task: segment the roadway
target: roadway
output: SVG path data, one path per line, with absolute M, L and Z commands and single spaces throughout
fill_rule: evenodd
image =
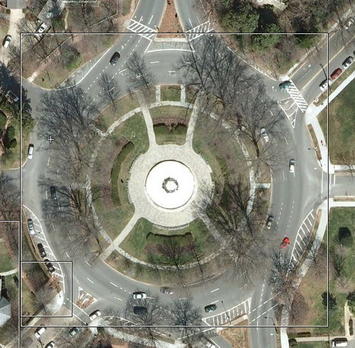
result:
M 310 141 L 301 113 L 298 112 L 294 128 L 286 119 L 285 124 L 286 130 L 282 144 L 288 154 L 284 162 L 273 174 L 273 184 L 271 212 L 276 218 L 271 232 L 278 243 L 286 234 L 293 240 L 307 212 L 318 204 L 323 196 L 327 194 L 327 177 L 319 166 L 313 151 L 309 151 Z M 251 296 L 250 319 L 252 325 L 270 327 L 266 329 L 252 329 L 253 347 L 275 346 L 274 324 L 272 293 L 265 279 L 260 283 L 256 283 L 255 289 L 245 289 L 238 279 L 231 278 L 227 272 L 224 276 L 202 285 L 190 289 L 177 291 L 175 297 L 192 296 L 196 305 L 200 307 L 213 302 L 218 304 L 218 310 L 212 314 L 217 316 Z M 99 260 L 92 265 L 85 262 L 74 262 L 73 286 L 74 298 L 77 294 L 80 286 L 99 300 L 87 309 L 87 313 L 98 308 L 103 309 L 107 307 L 121 308 L 127 295 L 138 289 L 148 291 L 154 296 L 159 294 L 159 288 L 139 283 L 113 270 Z M 29 207 L 43 224 L 43 231 L 58 260 L 66 260 L 65 253 L 61 248 L 62 242 L 52 223 L 45 224 L 42 203 L 48 189 L 38 184 L 40 177 L 46 174 L 47 170 L 55 166 L 55 162 L 51 157 L 50 145 L 44 140 L 37 139 L 35 130 L 30 140 L 36 145 L 34 159 L 26 162 L 22 170 L 23 204 Z M 97 60 L 88 74 L 80 80 L 79 86 L 94 98 L 98 95 L 97 78 L 103 71 L 118 78 L 124 95 L 128 86 L 124 81 L 124 65 L 133 50 L 143 55 L 150 41 L 142 35 L 126 34 L 110 48 L 103 57 Z M 151 67 L 157 83 L 179 83 L 179 77 L 168 72 L 173 70 L 181 54 L 179 51 L 162 51 L 145 54 L 146 63 Z M 166 1 L 146 0 L 140 2 L 133 18 L 152 28 L 159 23 Z M 178 11 L 185 26 L 195 26 L 201 23 L 201 12 L 198 6 L 190 7 L 193 3 L 177 0 Z M 307 89 L 314 90 L 313 80 L 307 84 L 312 72 L 302 73 L 302 68 L 295 73 L 293 80 L 300 89 L 304 85 L 304 97 L 308 98 Z M 43 90 L 23 80 L 31 100 L 35 119 L 37 105 Z M 71 277 L 70 270 L 63 267 L 67 291 L 65 295 L 66 305 L 70 307 Z M 109 63 L 109 59 L 115 50 L 121 53 L 120 63 L 113 67 Z M 292 174 L 288 172 L 288 158 L 296 158 L 296 173 Z M 275 89 L 267 90 L 277 101 L 285 96 Z M 333 190 L 342 190 L 347 184 L 344 178 L 337 179 L 338 186 Z M 263 74 L 259 77 L 268 86 L 275 86 L 275 82 L 267 79 Z M 169 301 L 169 296 L 162 295 L 162 302 Z M 312 99 L 312 91 L 308 97 Z

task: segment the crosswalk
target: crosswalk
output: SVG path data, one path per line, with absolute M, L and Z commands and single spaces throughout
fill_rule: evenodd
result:
M 157 30 L 153 29 L 148 26 L 133 19 L 131 19 L 128 24 L 127 29 L 151 41 L 153 39 L 157 32 Z
M 209 325 L 217 326 L 227 324 L 228 326 L 231 322 L 231 321 L 245 314 L 249 314 L 250 313 L 251 303 L 251 297 L 233 307 L 223 312 L 203 319 L 204 322 Z
M 296 119 L 298 108 L 297 104 L 294 101 L 291 97 L 289 97 L 287 98 L 277 102 L 289 120 L 291 124 L 291 125 L 294 129 L 296 124 Z
M 207 33 L 212 32 L 213 30 L 211 23 L 209 21 L 205 21 L 207 22 L 202 23 L 191 29 L 187 30 L 185 35 L 189 41 L 192 41 Z
M 309 244 L 315 222 L 316 214 L 316 210 L 314 209 L 307 214 L 300 227 L 297 233 L 295 241 L 291 253 L 291 264 L 294 266 L 300 261 L 306 249 Z
M 286 89 L 288 93 L 294 101 L 298 107 L 302 112 L 305 112 L 308 107 L 308 104 L 304 98 L 301 93 L 292 81 L 290 81 L 291 83 L 292 84 L 288 87 Z

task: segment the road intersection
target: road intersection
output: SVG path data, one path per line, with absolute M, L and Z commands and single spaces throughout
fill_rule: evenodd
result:
M 309 151 L 312 145 L 303 116 L 307 104 L 313 101 L 319 94 L 320 73 L 315 63 L 305 63 L 291 75 L 297 93 L 290 95 L 297 107 L 285 105 L 285 114 L 290 117 L 284 125 L 286 130 L 282 144 L 287 154 L 286 162 L 272 173 L 272 194 L 270 211 L 275 217 L 275 225 L 270 232 L 279 240 L 287 234 L 292 240 L 292 244 L 288 251 L 293 259 L 298 259 L 303 235 L 310 231 L 319 206 L 327 196 L 354 195 L 354 186 L 350 175 L 328 176 L 326 169 L 321 167 L 314 151 Z M 104 72 L 115 78 L 119 79 L 122 85 L 122 95 L 126 94 L 128 87 L 125 81 L 125 63 L 134 51 L 144 56 L 154 74 L 157 84 L 180 84 L 180 77 L 174 73 L 183 50 L 147 50 L 154 38 L 155 28 L 159 26 L 166 1 L 140 1 L 136 11 L 126 28 L 135 34 L 122 34 L 113 46 L 95 61 L 78 73 L 71 83 L 81 88 L 96 100 L 98 95 L 98 78 Z M 204 284 L 176 293 L 177 298 L 191 296 L 197 306 L 202 307 L 210 303 L 220 303 L 214 316 L 204 316 L 205 325 L 215 326 L 226 325 L 237 316 L 247 314 L 251 326 L 260 327 L 252 330 L 253 347 L 276 346 L 272 291 L 265 279 L 252 290 L 241 285 L 239 279 L 228 277 L 228 272 L 221 277 Z M 110 268 L 103 262 L 99 260 L 93 264 L 74 261 L 74 274 L 72 275 L 69 267 L 63 265 L 61 275 L 64 282 L 64 305 L 70 308 L 79 294 L 79 289 L 84 289 L 98 300 L 84 311 L 74 306 L 74 313 L 83 323 L 87 322 L 87 313 L 95 309 L 115 306 L 119 308 L 127 295 L 138 289 L 148 291 L 153 296 L 160 295 L 159 288 L 135 281 Z M 30 210 L 30 215 L 40 227 L 41 241 L 45 243 L 58 260 L 67 260 L 65 253 L 60 253 L 62 241 L 52 223 L 42 224 L 46 219 L 43 213 L 43 200 L 48 194 L 48 189 L 38 184 L 41 175 L 51 168 L 55 168 L 55 160 L 52 156 L 48 140 L 37 138 L 36 130 L 30 139 L 36 144 L 36 152 L 33 160 L 26 162 L 21 171 L 22 206 Z M 190 30 L 195 41 L 201 39 L 196 33 L 200 30 L 209 32 L 212 27 L 203 20 L 198 7 L 189 2 L 178 0 L 176 6 L 185 31 Z M 345 32 L 346 42 L 340 49 L 340 37 L 345 33 L 337 32 L 330 39 L 330 43 L 336 43 L 331 51 L 331 65 L 337 66 L 343 58 L 343 53 L 350 54 L 354 48 L 353 32 Z M 44 90 L 24 80 L 23 84 L 32 103 L 33 117 L 36 118 L 36 109 Z M 278 90 L 277 83 L 260 74 L 260 78 L 268 88 L 268 93 L 281 104 L 287 95 Z M 110 66 L 109 59 L 115 50 L 121 53 L 121 61 L 115 66 Z M 295 158 L 297 162 L 295 174 L 290 173 L 287 166 L 288 158 Z M 317 61 L 325 52 L 323 47 L 311 60 Z M 161 302 L 168 301 L 168 296 L 164 295 Z M 11 175 L 15 177 L 17 173 L 12 171 Z

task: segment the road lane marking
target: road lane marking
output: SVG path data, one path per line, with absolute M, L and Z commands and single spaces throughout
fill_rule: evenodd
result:
M 221 300 L 216 300 L 212 302 L 209 304 L 214 304 L 219 302 Z
M 212 293 L 217 291 L 221 288 L 217 288 L 210 291 Z
M 120 287 L 116 284 L 112 282 L 110 282 L 110 284 L 118 288 Z
M 87 278 L 87 280 L 93 284 L 95 283 L 91 280 L 92 279 Z
M 160 62 L 161 61 L 153 61 L 149 63 L 153 64 L 156 64 Z
M 48 157 L 47 166 L 49 166 L 50 161 L 50 157 Z
M 122 301 L 122 299 L 118 297 L 112 297 L 120 301 Z

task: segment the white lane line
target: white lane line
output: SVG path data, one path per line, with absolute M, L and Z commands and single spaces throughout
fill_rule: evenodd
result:
M 156 64 L 160 62 L 161 61 L 153 61 L 149 63 L 153 64 Z
M 47 166 L 49 166 L 50 161 L 50 157 L 48 157 Z
M 210 291 L 212 293 L 217 291 L 221 288 L 217 288 Z
M 265 311 L 257 317 L 250 321 L 250 323 L 251 323 L 256 320 L 260 318 L 260 317 L 264 315 L 271 310 L 277 306 L 279 305 L 277 304 L 275 304 L 275 305 Z
M 122 301 L 122 299 L 118 297 L 113 297 L 113 298 L 118 300 L 121 301 Z
M 148 23 L 148 25 L 152 22 L 154 15 L 152 15 Z
M 219 300 L 216 300 L 212 302 L 209 304 L 214 304 L 219 302 Z
M 93 284 L 95 283 L 91 280 L 92 279 L 87 278 L 87 280 Z
M 116 284 L 112 282 L 110 282 L 110 284 L 118 288 L 120 287 Z

